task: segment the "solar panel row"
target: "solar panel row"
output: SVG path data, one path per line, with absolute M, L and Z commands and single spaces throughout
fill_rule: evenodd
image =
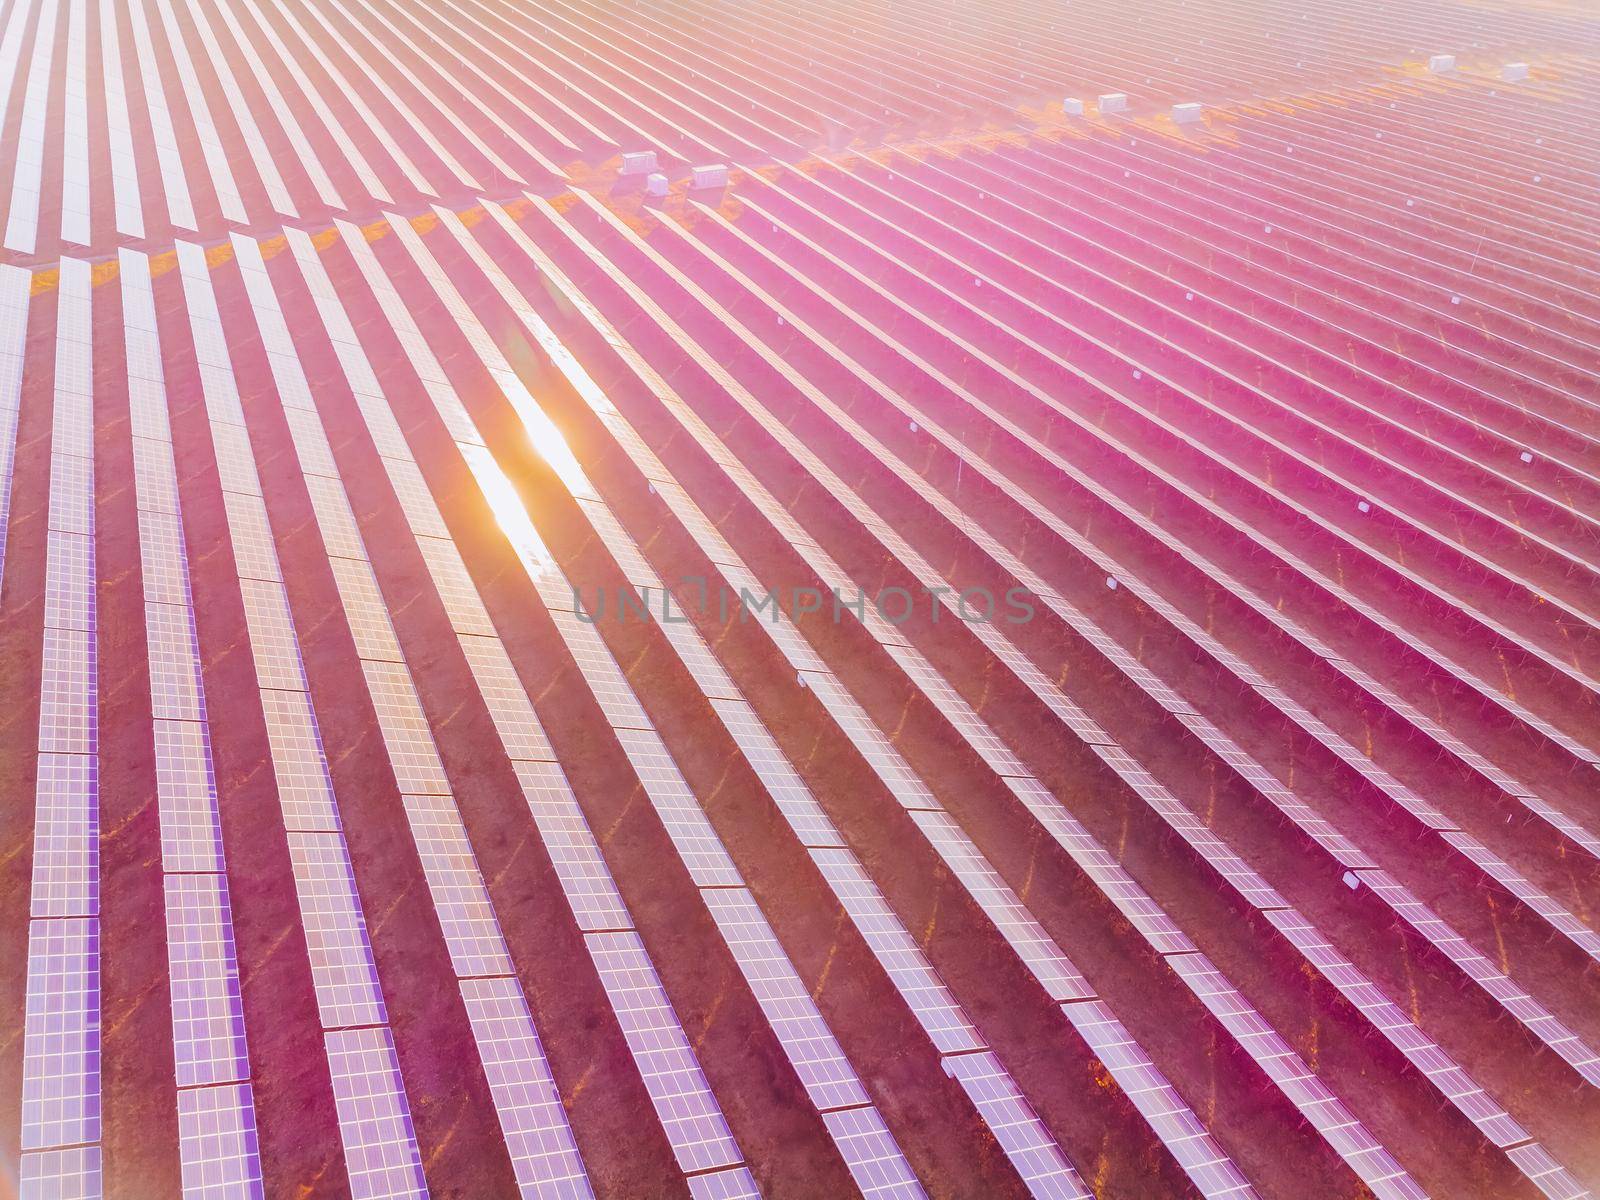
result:
M 98 713 L 93 503 L 90 265 L 65 259 L 61 266 L 54 357 L 44 625 L 24 1034 L 20 1173 L 26 1189 L 42 1195 L 64 1179 L 66 1192 L 99 1176 L 100 1088 Z
M 161 834 L 176 1079 L 180 1092 L 179 1123 L 184 1193 L 209 1197 L 245 1194 L 262 1186 L 237 954 L 203 680 L 186 546 L 182 535 L 180 489 L 172 446 L 168 398 L 148 259 L 125 249 L 119 256 L 124 339 L 127 348 L 129 405 L 149 653 L 152 725 Z

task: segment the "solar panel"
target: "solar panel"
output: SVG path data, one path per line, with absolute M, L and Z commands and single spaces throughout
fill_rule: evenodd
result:
M 734 736 L 767 792 L 804 847 L 844 847 L 844 841 L 813 795 L 749 704 L 742 699 L 714 698 L 711 703 L 719 718 Z
M 715 888 L 703 892 L 705 901 L 746 979 L 800 1077 L 803 1086 L 819 1111 L 870 1103 L 868 1097 L 750 893 L 742 888 Z
M 589 933 L 584 937 L 621 1024 L 622 1029 L 681 1168 L 688 1173 L 738 1164 L 743 1159 L 683 1031 L 640 939 L 631 932 Z
M 79 534 L 53 530 L 46 548 L 45 621 L 48 627 L 94 634 L 95 628 L 95 604 L 92 588 L 94 573 L 94 550 L 92 538 Z
M 184 604 L 159 604 L 146 602 L 145 611 L 151 678 L 152 714 L 156 719 L 200 721 L 205 717 L 201 688 L 199 651 L 191 606 Z
M 1507 1154 L 1524 1172 L 1533 1183 L 1551 1200 L 1578 1200 L 1587 1192 L 1545 1148 L 1536 1143 L 1511 1148 Z
M 925 1196 L 922 1187 L 910 1170 L 887 1128 L 874 1108 L 863 1107 L 823 1112 L 823 1120 L 839 1145 L 857 1185 L 868 1200 L 895 1198 L 911 1200 Z
M 668 834 L 699 888 L 739 887 L 742 883 L 742 878 L 660 737 L 653 730 L 623 728 L 615 731 Z M 626 687 L 618 671 L 613 678 L 618 686 Z
M 403 658 L 376 578 L 369 564 L 363 559 L 330 557 L 328 561 L 343 603 L 358 657 L 365 661 L 403 664 Z
M 51 492 L 48 518 L 51 531 L 90 536 L 94 534 L 92 467 L 88 443 L 90 424 L 85 413 L 74 417 L 62 430 L 60 451 L 51 455 Z
M 496 631 L 473 586 L 454 544 L 438 538 L 423 537 L 418 539 L 418 546 L 425 560 L 455 631 L 464 637 L 470 635 L 496 637 Z
M 13 468 L 15 457 L 31 274 L 23 269 L 7 265 L 0 272 L 0 581 L 4 578 L 5 550 L 10 520 Z
M 1060 1151 L 1031 1107 L 991 1052 L 952 1055 L 945 1060 L 946 1069 L 957 1079 L 1021 1175 L 1031 1194 L 1044 1200 L 1083 1200 L 1093 1194 Z
M 249 1076 L 242 1007 L 225 877 L 217 874 L 167 875 L 165 881 L 168 956 L 171 984 L 177 1081 L 180 1088 L 242 1081 Z
M 346 1146 L 351 1148 L 346 1161 L 352 1197 L 369 1200 L 406 1197 L 422 1200 L 428 1193 L 389 1029 L 380 1027 L 332 1029 L 326 1034 L 329 1062 L 340 1128 Z
M 140 438 L 135 440 L 135 490 L 139 499 L 139 526 L 141 573 L 146 603 L 175 606 L 189 604 L 189 580 L 181 521 L 178 514 L 176 480 L 166 442 Z M 164 468 L 155 464 L 158 454 L 166 459 Z
M 812 857 L 880 962 L 942 1056 L 983 1049 L 984 1041 L 895 915 L 871 879 L 847 849 L 813 849 Z
M 1065 1013 L 1141 1113 L 1145 1115 L 1200 1191 L 1207 1196 L 1252 1195 L 1252 1189 L 1167 1081 L 1128 1034 L 1111 1010 L 1098 999 L 1062 1006 Z
M 1082 999 L 1095 995 L 1091 987 L 948 813 L 919 811 L 911 813 L 913 820 L 939 851 L 945 862 L 1051 998 L 1057 1001 Z
M 287 590 L 280 581 L 259 579 L 241 574 L 239 580 L 258 683 L 264 690 L 307 691 L 307 683 L 290 612 Z M 242 544 L 237 537 L 234 543 L 235 553 L 244 548 L 248 553 L 271 553 L 270 542 L 255 541 L 249 526 L 239 529 L 240 537 L 251 536 L 253 544 Z
M 554 762 L 555 755 L 499 637 L 470 635 L 463 633 L 458 640 L 509 757 L 515 762 Z
M 99 1146 L 91 1145 L 24 1153 L 21 1158 L 20 1182 L 22 1195 L 26 1197 L 49 1197 L 53 1200 L 97 1200 L 103 1194 L 101 1151 Z
M 742 1166 L 728 1169 L 689 1176 L 686 1181 L 694 1200 L 758 1200 L 761 1194 L 750 1171 Z
M 252 493 L 224 490 L 223 499 L 234 546 L 235 563 L 238 574 L 244 579 L 283 582 L 274 545 L 271 527 L 264 500 L 258 491 Z M 247 457 L 249 453 L 248 441 L 230 446 L 234 452 Z M 244 436 L 241 428 L 237 436 Z
M 24 1152 L 98 1142 L 101 1128 L 100 1081 L 99 926 L 95 917 L 73 916 L 31 922 L 28 943 L 28 983 L 23 1042 L 22 1147 Z M 78 1161 L 84 1167 L 99 1165 L 87 1157 Z
M 304 692 L 262 689 L 261 698 L 278 792 L 286 830 L 306 832 L 336 832 L 340 827 L 337 806 L 329 777 L 325 754 L 308 695 Z
M 553 762 L 516 762 L 515 769 L 534 820 L 580 928 L 587 931 L 632 929 L 632 922 L 596 840 L 559 765 Z
M 448 797 L 404 795 L 402 800 L 456 973 L 461 978 L 491 975 L 513 976 L 514 969 L 485 885 L 453 802 Z
M 169 872 L 222 872 L 223 858 L 215 785 L 206 728 L 194 721 L 156 719 L 152 722 L 156 756 L 156 784 L 161 826 L 163 868 Z
M 524 1194 L 548 1200 L 579 1200 L 593 1195 L 558 1092 L 520 989 L 513 979 L 503 978 L 462 979 L 462 990 L 518 1182 Z
M 408 670 L 403 663 L 363 660 L 362 669 L 399 787 L 404 794 L 430 794 L 448 796 L 451 789 Z
M 266 1194 L 257 1151 L 257 1134 L 253 1099 L 247 1084 L 182 1089 L 178 1094 L 178 1126 L 184 1197 L 196 1200 L 258 1200 Z
M 387 1019 L 347 851 L 339 833 L 289 833 L 289 844 L 318 1003 L 325 1029 L 383 1025 Z
M 98 763 L 95 755 L 41 752 L 38 758 L 34 826 L 32 914 L 35 918 L 91 916 L 98 911 L 99 885 Z
M 341 482 L 336 478 L 328 478 L 313 474 L 305 474 L 304 481 L 309 492 L 329 557 L 364 560 L 366 556 L 359 531 Z M 327 442 L 318 429 L 318 436 L 312 440 L 313 454 L 320 459 Z

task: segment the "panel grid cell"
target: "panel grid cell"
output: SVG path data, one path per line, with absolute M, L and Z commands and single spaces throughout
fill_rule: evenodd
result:
M 312 974 L 324 1029 L 385 1025 L 387 1016 L 372 961 L 366 926 L 344 842 L 337 833 L 289 833 L 289 846 L 311 962 Z
M 150 671 L 152 714 L 157 720 L 184 720 L 198 722 L 205 720 L 198 642 L 192 610 L 188 604 L 164 604 L 147 602 L 145 606 L 146 630 Z
M 156 756 L 156 776 L 164 869 L 170 872 L 220 872 L 223 868 L 223 855 L 214 776 L 204 726 L 196 722 L 159 720 L 152 722 Z
M 101 1200 L 103 1193 L 101 1150 L 97 1144 L 39 1151 L 26 1151 L 21 1155 L 20 1200 Z
M 338 811 L 319 730 L 316 724 L 309 696 L 305 691 L 278 691 L 262 689 L 261 699 L 280 804 L 286 829 L 292 832 L 336 832 L 340 827 Z
M 387 1028 L 331 1029 L 326 1037 L 336 1108 L 346 1151 L 346 1166 L 353 1200 L 423 1200 L 428 1194 L 410 1114 L 406 1106 L 392 1039 Z
M 39 750 L 43 753 L 94 754 L 98 743 L 97 647 L 94 635 L 85 631 L 46 627 L 44 631 L 41 677 Z
M 28 986 L 24 1019 L 22 1123 L 21 1143 L 24 1151 L 97 1143 L 101 1134 L 100 1075 L 99 935 L 97 918 L 73 917 L 32 921 L 29 929 Z
M 168 951 L 178 1084 L 183 1087 L 241 1081 L 249 1073 L 243 1026 L 243 1014 L 225 878 L 215 874 L 168 874 L 164 881 Z
M 36 799 L 31 910 L 33 918 L 94 916 L 98 911 L 99 874 L 98 763 L 94 755 L 41 753 L 37 761 Z
M 253 1097 L 248 1084 L 222 1085 L 181 1090 L 178 1095 L 179 1139 L 184 1200 L 264 1200 L 265 1188 L 261 1172 Z

